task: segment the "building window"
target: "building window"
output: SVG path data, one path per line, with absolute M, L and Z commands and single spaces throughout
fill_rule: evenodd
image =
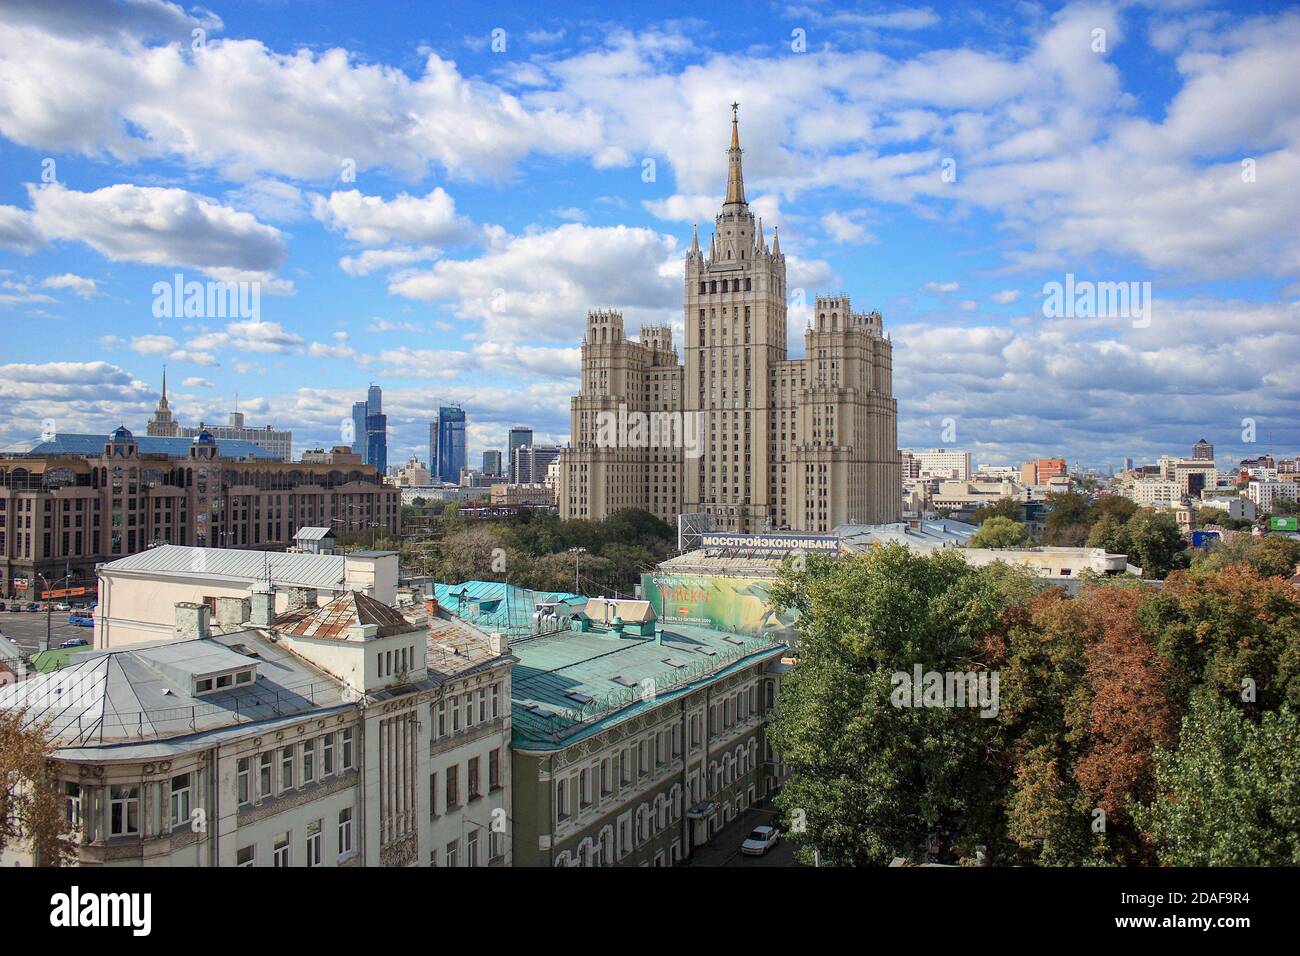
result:
M 291 836 L 289 832 L 284 832 L 276 836 L 273 848 L 273 867 L 280 868 L 286 868 L 290 866 L 291 856 L 291 846 L 290 842 Z
M 293 787 L 294 771 L 294 747 L 290 746 L 282 749 L 281 754 L 281 768 L 280 791 L 283 792 Z
M 170 819 L 172 827 L 182 826 L 189 822 L 191 814 L 190 807 L 191 798 L 190 777 L 189 773 L 173 777 L 171 783 L 170 806 Z
M 491 687 L 491 715 L 493 719 L 499 717 L 500 713 L 500 684 L 493 684 Z
M 66 817 L 70 831 L 75 831 L 80 828 L 82 820 L 82 793 L 80 785 L 76 783 L 67 782 L 64 786 L 66 805 Z
M 458 766 L 452 765 L 446 769 L 445 806 L 450 809 L 459 805 Z
M 440 699 L 437 706 L 437 712 L 436 735 L 439 738 L 446 736 L 447 732 L 446 709 L 446 699 Z
M 251 785 L 251 758 L 240 758 L 237 763 L 237 801 L 240 806 L 248 805 L 251 801 L 250 789 Z
M 307 827 L 306 850 L 306 863 L 308 867 L 319 866 L 321 861 L 321 820 L 310 821 Z
M 338 847 L 340 856 L 352 852 L 353 836 L 353 813 L 352 808 L 346 808 L 340 811 L 338 819 Z
M 474 800 L 481 796 L 480 789 L 480 758 L 476 756 L 468 759 L 467 770 L 467 792 L 469 800 Z
M 259 755 L 259 796 L 264 799 L 272 795 L 272 768 L 273 758 L 271 752 L 265 752 Z
M 504 854 L 504 837 L 503 833 L 495 829 L 489 830 L 489 862 L 501 859 Z
M 302 781 L 303 785 L 314 782 L 315 776 L 316 740 L 310 740 L 303 743 L 302 762 Z
M 238 849 L 236 866 L 241 867 L 251 867 L 255 865 L 256 855 L 256 849 L 254 845 L 249 845 Z
M 489 751 L 489 765 L 488 769 L 489 779 L 489 791 L 495 791 L 501 787 L 500 776 L 500 747 Z
M 342 751 L 341 752 L 341 765 L 342 769 L 347 770 L 353 769 L 353 750 L 354 730 L 350 727 L 341 732 Z
M 323 738 L 322 745 L 322 776 L 331 776 L 334 772 L 334 734 L 328 734 Z
M 468 834 L 466 842 L 467 859 L 466 864 L 469 867 L 478 867 L 479 830 L 475 829 Z
M 477 693 L 478 711 L 478 721 L 481 723 L 487 721 L 487 692 L 485 688 L 480 688 Z
M 446 844 L 445 853 L 446 867 L 455 867 L 459 865 L 458 860 L 458 840 L 452 840 Z
M 110 787 L 110 836 L 135 835 L 139 833 L 139 786 L 120 786 Z

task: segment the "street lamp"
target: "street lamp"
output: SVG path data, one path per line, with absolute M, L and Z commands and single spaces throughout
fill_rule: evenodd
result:
M 580 547 L 569 548 L 569 553 L 575 554 L 575 594 L 580 594 L 579 585 L 579 555 L 587 552 L 587 549 Z

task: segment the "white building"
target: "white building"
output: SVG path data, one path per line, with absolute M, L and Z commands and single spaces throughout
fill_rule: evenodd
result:
M 292 430 L 276 430 L 270 425 L 259 427 L 246 426 L 243 412 L 230 412 L 228 425 L 206 425 L 202 423 L 196 427 L 181 427 L 180 432 L 182 437 L 193 438 L 205 429 L 215 438 L 247 441 L 276 456 L 279 460 L 287 462 L 292 461 Z
M 1255 502 L 1248 498 L 1236 497 L 1215 497 L 1211 498 L 1204 498 L 1200 503 L 1200 507 L 1224 510 L 1230 518 L 1254 521 L 1257 513 Z
M 1247 488 L 1247 496 L 1261 512 L 1268 513 L 1272 511 L 1275 501 L 1279 498 L 1300 499 L 1300 482 L 1294 481 L 1268 480 L 1251 480 Z
M 247 619 L 247 605 L 255 589 L 268 583 L 274 588 L 277 614 L 287 612 L 292 607 L 325 603 L 348 590 L 359 590 L 383 604 L 395 603 L 399 556 L 394 552 L 356 552 L 349 554 L 288 553 L 162 545 L 98 566 L 99 602 L 95 614 L 95 647 L 103 649 L 172 637 L 174 606 L 183 602 L 206 604 L 214 624 L 236 626 Z
M 275 618 L 271 591 L 257 591 L 244 629 L 223 635 L 210 630 L 206 605 L 183 602 L 175 608 L 175 639 L 77 655 L 65 669 L 0 688 L 0 709 L 25 708 L 30 722 L 46 721 L 78 861 L 84 865 L 262 866 L 505 865 L 510 859 L 510 655 L 504 642 L 443 619 L 412 619 L 357 592 L 346 592 L 325 607 L 302 608 Z M 4 865 L 39 864 L 18 840 L 5 854 Z
M 1184 493 L 1179 481 L 1154 478 L 1145 478 L 1132 481 L 1123 490 L 1124 495 L 1140 505 L 1154 507 L 1170 507 L 1182 500 Z
M 919 475 L 964 481 L 971 476 L 971 458 L 969 452 L 938 448 L 912 453 L 919 465 Z

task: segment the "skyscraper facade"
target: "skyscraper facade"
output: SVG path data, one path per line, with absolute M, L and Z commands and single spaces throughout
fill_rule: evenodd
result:
M 437 480 L 438 470 L 438 422 L 436 419 L 428 424 L 428 466 L 431 480 Z
M 514 467 L 515 453 L 518 448 L 531 445 L 533 441 L 533 430 L 526 426 L 518 425 L 512 427 L 509 432 L 506 462 L 506 467 L 509 473 L 508 478 L 511 483 L 517 483 L 517 476 Z
M 381 476 L 387 473 L 386 417 L 382 409 L 382 391 L 379 385 L 369 385 L 366 402 L 354 405 L 353 417 L 355 426 L 359 410 L 364 414 L 363 426 L 358 435 L 361 445 L 364 462 L 375 467 Z
M 482 464 L 482 471 L 484 475 L 498 476 L 502 474 L 502 451 L 495 449 L 483 451 Z
M 1192 459 L 1214 461 L 1214 453 L 1213 446 L 1202 437 L 1193 447 Z
M 589 313 L 581 360 L 582 386 L 571 402 L 571 443 L 560 469 L 560 513 L 565 518 L 601 518 L 618 508 L 642 507 L 669 521 L 682 512 L 707 513 L 714 529 L 744 533 L 781 529 L 822 532 L 841 524 L 899 521 L 901 473 L 892 382 L 892 342 L 884 335 L 880 312 L 854 312 L 847 295 L 817 296 L 805 336 L 805 358 L 789 359 L 786 342 L 786 265 L 775 230 L 770 247 L 745 198 L 738 124 L 733 110 L 726 196 L 706 255 L 695 233 L 684 270 L 685 356 L 679 365 L 668 327 L 642 327 L 640 343 L 625 340 L 621 313 Z M 601 422 L 632 413 L 678 415 L 701 431 L 697 448 L 636 441 L 637 432 L 618 429 L 613 443 Z
M 461 470 L 466 466 L 466 418 L 464 410 L 458 405 L 439 407 L 438 426 L 437 471 L 439 481 L 459 483 Z
M 548 469 L 551 463 L 561 456 L 562 449 L 555 445 L 529 445 L 516 449 L 513 471 L 515 475 L 515 483 L 524 484 L 539 484 L 545 481 Z
M 361 456 L 363 463 L 367 461 L 368 448 L 367 429 L 367 403 L 363 401 L 353 403 L 351 415 L 353 427 L 353 435 L 352 446 L 353 452 Z

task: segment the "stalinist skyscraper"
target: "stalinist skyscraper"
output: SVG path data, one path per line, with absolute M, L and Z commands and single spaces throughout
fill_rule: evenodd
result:
M 825 532 L 842 523 L 878 523 L 898 520 L 901 506 L 901 466 L 897 450 L 896 403 L 892 396 L 892 343 L 883 334 L 880 312 L 854 313 L 846 295 L 818 296 L 805 337 L 805 358 L 787 358 L 787 295 L 785 260 L 775 228 L 770 246 L 745 197 L 737 108 L 733 103 L 726 195 L 706 255 L 695 234 L 684 267 L 685 366 L 679 365 L 668 327 L 642 327 L 639 342 L 626 341 L 619 312 L 590 312 L 582 350 L 582 386 L 571 407 L 571 445 L 561 460 L 559 502 L 562 517 L 601 518 L 620 508 L 639 506 L 671 522 L 682 512 L 707 512 L 713 529 L 745 533 L 779 530 Z M 620 429 L 614 442 L 599 426 L 603 416 L 651 416 L 678 413 L 698 423 L 701 440 L 696 447 L 640 442 L 636 430 Z

